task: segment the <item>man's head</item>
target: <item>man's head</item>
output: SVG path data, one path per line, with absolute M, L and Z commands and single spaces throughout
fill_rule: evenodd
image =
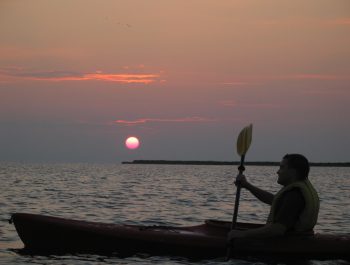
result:
M 279 177 L 278 179 L 278 183 L 285 186 L 299 180 L 304 180 L 308 178 L 309 170 L 309 163 L 307 159 L 302 155 L 298 154 L 288 154 L 283 157 L 283 159 L 281 162 L 280 167 L 277 173 Z

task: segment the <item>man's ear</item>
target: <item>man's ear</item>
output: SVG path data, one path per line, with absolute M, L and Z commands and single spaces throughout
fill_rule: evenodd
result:
M 299 178 L 297 170 L 294 168 L 289 168 L 291 176 L 296 180 L 300 179 Z

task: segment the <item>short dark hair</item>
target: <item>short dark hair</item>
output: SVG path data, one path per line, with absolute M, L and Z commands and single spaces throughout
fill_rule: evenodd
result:
M 309 170 L 310 170 L 309 163 L 309 162 L 306 157 L 300 154 L 287 154 L 282 158 L 287 160 L 288 167 L 291 168 L 295 169 L 297 173 L 298 179 L 303 180 L 308 178 Z

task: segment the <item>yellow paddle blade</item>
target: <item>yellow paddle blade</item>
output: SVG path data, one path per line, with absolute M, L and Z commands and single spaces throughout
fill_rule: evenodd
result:
M 253 125 L 251 123 L 250 125 L 244 128 L 243 128 L 238 137 L 237 142 L 237 152 L 240 156 L 245 155 L 249 148 L 252 140 L 252 129 Z

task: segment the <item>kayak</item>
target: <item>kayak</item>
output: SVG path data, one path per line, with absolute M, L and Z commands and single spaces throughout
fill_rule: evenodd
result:
M 17 232 L 24 244 L 24 250 L 33 253 L 43 253 L 47 254 L 58 253 L 96 253 L 128 256 L 140 253 L 147 253 L 151 255 L 161 255 L 182 256 L 190 258 L 212 258 L 225 257 L 227 250 L 227 242 L 226 238 L 231 223 L 222 221 L 208 220 L 201 224 L 194 226 L 179 227 L 163 226 L 147 226 L 123 224 L 114 224 L 74 220 L 35 214 L 21 213 L 14 213 L 9 221 L 14 223 Z M 288 236 L 260 239 L 254 238 L 237 239 L 229 246 L 232 248 L 231 255 L 235 257 L 242 256 L 259 257 L 257 256 L 268 257 L 335 259 L 342 258 L 348 259 L 350 255 L 350 234 L 335 235 L 331 234 L 315 234 L 306 236 Z M 260 224 L 238 223 L 237 228 L 241 230 L 259 227 Z

